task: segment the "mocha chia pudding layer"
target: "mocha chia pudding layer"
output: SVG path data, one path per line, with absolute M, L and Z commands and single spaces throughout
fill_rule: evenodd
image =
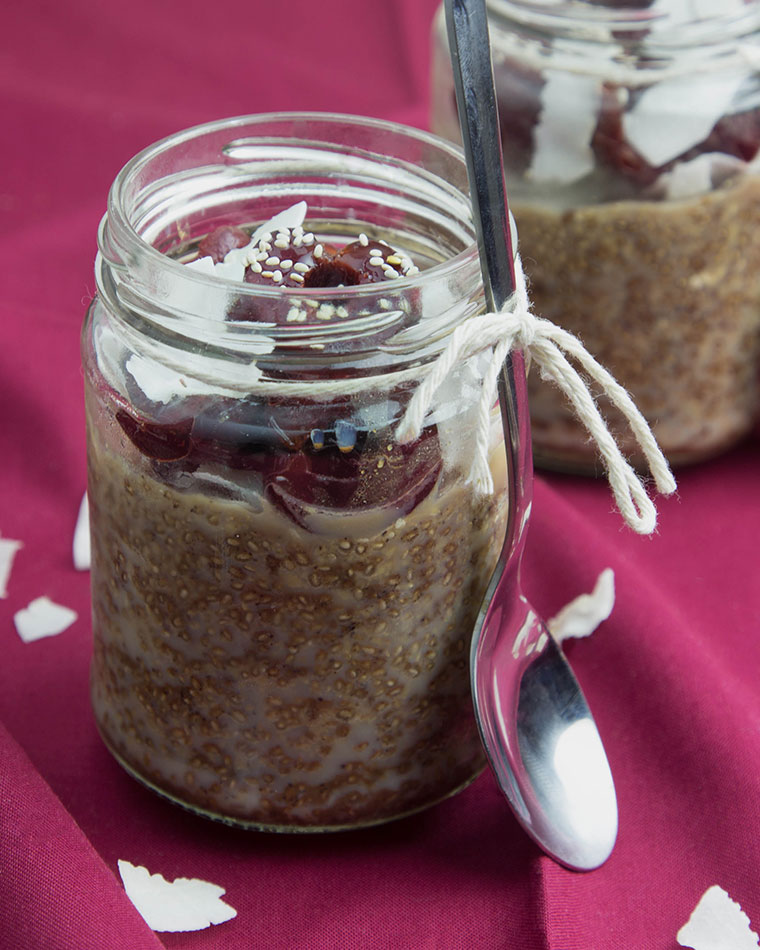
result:
M 399 411 L 413 390 L 408 381 L 378 394 L 372 377 L 352 395 L 289 396 L 275 378 L 271 396 L 234 395 L 197 382 L 177 394 L 133 355 L 123 362 L 103 334 L 87 385 L 89 492 L 92 524 L 93 708 L 103 739 L 125 768 L 149 786 L 193 810 L 243 826 L 276 830 L 331 830 L 371 824 L 417 811 L 465 786 L 485 764 L 470 700 L 469 649 L 472 630 L 503 540 L 506 520 L 506 471 L 497 412 L 489 461 L 496 486 L 491 494 L 477 494 L 467 480 L 470 418 L 454 400 L 408 444 L 397 444 L 394 433 Z M 248 283 L 327 288 L 373 283 L 381 285 L 418 272 L 406 254 L 364 235 L 335 247 L 320 243 L 305 227 L 282 225 L 251 242 L 250 230 L 221 227 L 207 237 L 190 263 L 199 271 L 232 266 L 239 250 L 236 276 Z M 271 319 L 288 325 L 350 318 L 351 303 L 300 307 L 269 297 L 269 311 L 244 309 L 231 315 L 236 321 Z
M 760 413 L 760 244 L 756 236 L 760 197 L 760 178 L 745 176 L 704 196 L 673 202 L 619 202 L 562 210 L 517 204 L 514 208 L 535 311 L 578 335 L 591 353 L 630 391 L 672 463 L 690 462 L 719 453 L 747 434 Z M 566 467 L 593 465 L 594 449 L 561 394 L 532 375 L 528 381 L 536 461 Z M 603 413 L 622 448 L 637 462 L 634 439 L 619 412 L 602 396 Z

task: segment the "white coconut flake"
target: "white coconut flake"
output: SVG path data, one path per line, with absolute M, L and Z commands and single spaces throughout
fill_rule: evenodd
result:
M 246 261 L 237 254 L 233 257 L 230 252 L 223 260 L 215 263 L 209 255 L 189 262 L 185 265 L 199 272 L 238 282 L 244 281 Z
M 614 572 L 610 567 L 600 573 L 593 591 L 589 594 L 582 594 L 566 605 L 548 622 L 548 626 L 555 639 L 560 643 L 567 638 L 584 638 L 594 632 L 601 623 L 609 617 L 613 609 L 615 601 Z
M 664 197 L 673 200 L 692 198 L 709 192 L 731 176 L 749 168 L 748 164 L 733 156 L 717 152 L 702 154 L 688 161 L 678 163 L 668 172 L 662 174 L 652 188 L 656 193 L 662 191 Z
M 220 379 L 224 379 L 233 386 L 242 387 L 256 383 L 262 374 L 255 363 L 237 363 L 189 353 L 184 355 L 185 365 L 181 371 L 152 360 L 133 354 L 128 359 L 125 368 L 148 399 L 157 403 L 167 403 L 178 397 L 185 397 L 193 395 L 239 395 L 238 389 L 212 385 L 190 374 L 195 370 L 198 374 L 209 375 L 217 371 Z M 250 342 L 249 349 L 259 355 L 270 353 L 276 342 L 271 338 L 262 336 Z
M 678 932 L 677 940 L 680 945 L 695 950 L 758 950 L 758 935 L 750 929 L 750 920 L 738 903 L 732 900 L 726 891 L 717 885 L 713 885 L 703 895 L 688 921 Z
M 229 254 L 224 260 L 214 265 L 214 270 L 215 276 L 236 282 L 240 282 L 244 281 L 246 264 L 246 259 L 232 258 L 228 260 Z
M 705 140 L 718 120 L 727 113 L 738 90 L 749 74 L 739 71 L 732 74 L 706 74 L 700 77 L 678 77 L 662 81 L 647 88 L 636 101 L 632 109 L 623 115 L 623 131 L 628 143 L 652 166 L 656 168 L 671 161 Z
M 261 238 L 270 233 L 303 226 L 308 207 L 306 201 L 301 201 L 275 215 L 256 230 L 253 234 L 251 240 L 251 245 L 257 244 Z
M 597 123 L 601 99 L 601 82 L 594 77 L 550 72 L 541 91 L 541 111 L 534 135 L 534 153 L 527 177 L 538 183 L 571 184 L 588 174 L 594 168 L 594 157 L 591 147 L 592 136 Z
M 47 637 L 58 635 L 68 628 L 77 618 L 77 613 L 69 608 L 55 603 L 46 596 L 41 596 L 33 601 L 26 607 L 15 613 L 14 618 L 15 627 L 20 637 L 26 644 Z
M 133 354 L 129 358 L 126 364 L 126 369 L 149 400 L 159 403 L 167 403 L 178 396 L 203 395 L 210 395 L 218 392 L 218 388 L 198 380 L 155 362 Z
M 126 387 L 123 368 L 124 350 L 123 344 L 107 324 L 96 324 L 94 334 L 94 346 L 96 351 L 98 367 L 106 380 L 113 389 L 118 392 L 124 392 Z
M 21 541 L 0 538 L 0 598 L 7 598 L 7 586 L 9 581 L 14 559 L 17 552 L 23 545 Z
M 185 266 L 201 273 L 205 273 L 211 275 L 215 274 L 215 264 L 211 256 L 205 256 L 188 262 L 183 266 Z
M 169 883 L 161 874 L 151 874 L 144 866 L 135 866 L 125 860 L 118 860 L 118 867 L 127 895 L 148 925 L 156 932 L 184 932 L 201 930 L 227 921 L 237 916 L 237 911 L 221 900 L 226 890 L 215 884 L 198 879 L 178 878 Z
M 73 561 L 75 569 L 81 571 L 86 571 L 90 569 L 91 554 L 90 543 L 89 505 L 86 491 L 81 501 L 73 537 L 72 549 Z

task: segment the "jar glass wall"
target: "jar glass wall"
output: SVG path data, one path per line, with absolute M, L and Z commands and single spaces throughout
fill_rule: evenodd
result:
M 645 0 L 627 2 L 490 0 L 489 19 L 508 188 L 535 311 L 578 335 L 592 354 L 630 391 L 672 464 L 694 462 L 725 450 L 749 432 L 760 414 L 760 247 L 755 234 L 760 207 L 760 75 L 760 4 L 754 0 L 733 0 L 710 7 Z M 531 375 L 530 394 L 536 463 L 587 472 L 595 469 L 594 450 L 560 394 Z M 458 127 L 442 13 L 435 22 L 431 120 L 434 131 L 457 139 Z M 634 444 L 615 408 L 600 396 L 609 424 L 621 446 L 638 460 Z
M 231 119 L 180 133 L 139 154 L 116 178 L 99 236 L 98 291 L 83 332 L 92 542 L 93 635 L 92 701 L 100 733 L 117 759 L 142 782 L 193 810 L 244 826 L 281 830 L 325 830 L 372 824 L 419 810 L 466 785 L 485 763 L 471 707 L 468 663 L 471 632 L 503 539 L 507 504 L 505 454 L 499 414 L 494 410 L 490 455 L 495 491 L 479 496 L 468 481 L 478 389 L 488 354 L 476 355 L 457 368 L 435 398 L 417 438 L 401 445 L 394 432 L 426 367 L 441 352 L 454 328 L 485 306 L 461 152 L 431 135 L 372 120 L 338 116 L 286 115 Z M 220 225 L 250 233 L 288 208 L 285 217 L 264 229 L 270 247 L 241 273 L 196 265 Z M 380 241 L 395 250 L 395 277 L 353 284 L 343 247 L 375 248 Z M 342 274 L 309 271 L 328 250 Z M 305 222 L 292 224 L 301 201 L 306 201 Z

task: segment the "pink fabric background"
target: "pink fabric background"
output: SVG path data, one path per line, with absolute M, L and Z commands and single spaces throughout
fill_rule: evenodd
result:
M 96 231 L 111 180 L 140 147 L 191 124 L 235 114 L 283 109 L 315 109 L 362 113 L 424 126 L 427 120 L 428 32 L 435 0 L 387 0 L 385 4 L 201 2 L 44 1 L 5 7 L 0 35 L 0 93 L 3 139 L 0 151 L 0 536 L 23 541 L 0 613 L 0 946 L 5 950 L 153 950 L 157 948 L 472 948 L 583 950 L 676 948 L 675 935 L 709 884 L 724 886 L 760 929 L 760 477 L 760 442 L 755 438 L 720 460 L 680 473 L 678 499 L 661 500 L 659 534 L 643 540 L 621 526 L 605 482 L 539 475 L 524 578 L 533 600 L 547 616 L 592 585 L 603 567 L 616 571 L 617 601 L 612 617 L 590 639 L 569 644 L 568 652 L 598 720 L 616 780 L 622 824 L 616 851 L 603 869 L 582 876 L 548 861 L 521 833 L 488 772 L 461 795 L 415 818 L 361 833 L 295 838 L 242 833 L 192 817 L 151 795 L 122 773 L 98 740 L 88 705 L 88 576 L 72 569 L 71 537 L 86 478 L 78 330 L 92 292 Z M 153 935 L 124 895 L 116 865 L 120 858 L 172 877 L 197 876 L 222 885 L 238 918 L 206 931 Z M 61 636 L 24 646 L 13 628 L 13 612 L 43 594 L 78 611 L 79 620 Z

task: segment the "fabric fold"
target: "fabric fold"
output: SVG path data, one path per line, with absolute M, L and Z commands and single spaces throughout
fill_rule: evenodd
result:
M 162 944 L 133 907 L 115 876 L 105 864 L 18 744 L 0 722 L 0 892 L 0 943 L 5 950 L 160 950 Z

